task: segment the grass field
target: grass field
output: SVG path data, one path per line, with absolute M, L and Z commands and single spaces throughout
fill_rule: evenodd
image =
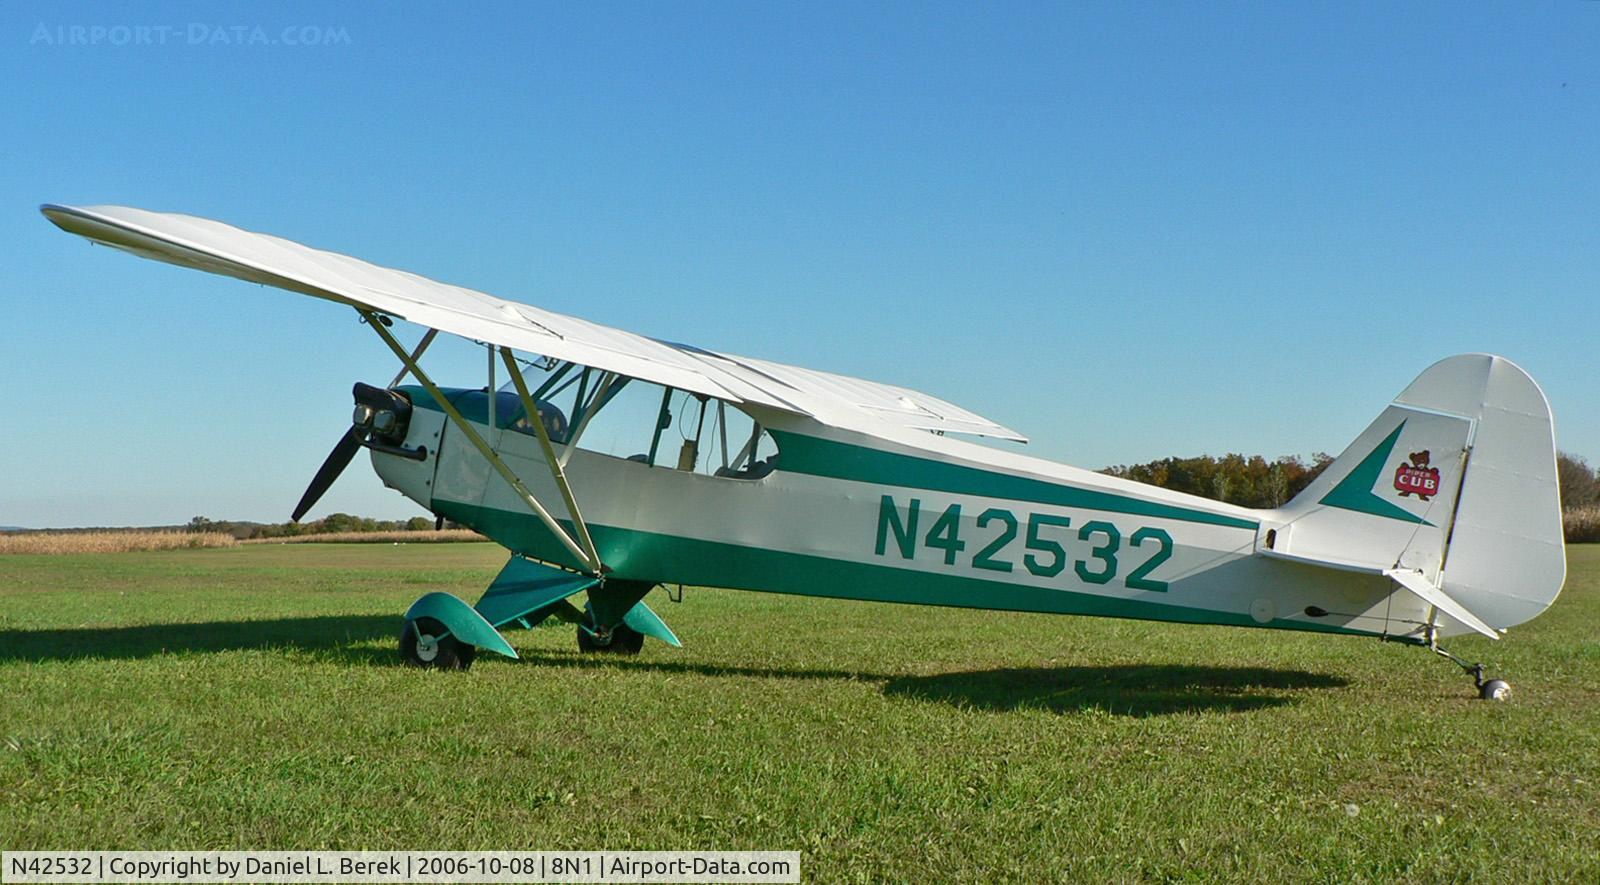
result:
M 634 660 L 579 657 L 568 626 L 511 634 L 525 660 L 482 659 L 470 673 L 421 672 L 397 665 L 398 613 L 425 590 L 446 589 L 473 600 L 504 559 L 491 544 L 386 546 L 295 544 L 89 556 L 0 556 L 0 848 L 801 849 L 807 882 L 1158 879 L 1600 881 L 1600 546 L 1571 547 L 1568 588 L 1552 610 L 1500 643 L 1458 638 L 1455 651 L 1489 660 L 1516 688 L 1510 704 L 1479 703 L 1457 668 L 1416 648 L 1307 634 L 821 601 L 690 588 L 685 605 L 651 601 L 688 644 L 680 651 L 652 643 Z

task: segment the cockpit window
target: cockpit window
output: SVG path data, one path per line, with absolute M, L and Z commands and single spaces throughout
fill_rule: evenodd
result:
M 574 441 L 579 448 L 657 467 L 676 469 L 729 479 L 760 480 L 777 467 L 778 450 L 771 436 L 753 419 L 734 405 L 721 400 L 562 363 L 546 373 L 526 372 L 525 381 L 537 400 L 552 442 Z M 517 417 L 501 425 L 530 435 L 535 431 L 522 411 L 519 397 L 509 383 L 496 400 L 503 414 Z
M 753 480 L 765 477 L 777 467 L 778 452 L 770 434 L 742 410 L 714 398 L 704 403 L 706 415 L 695 449 L 698 461 L 697 470 L 719 477 Z M 692 398 L 685 403 L 686 409 L 699 405 Z
M 498 428 L 514 430 L 532 436 L 536 435 L 536 430 L 523 408 L 520 396 L 514 391 L 500 390 L 495 397 L 494 422 Z M 567 439 L 568 424 L 565 412 L 549 401 L 537 400 L 537 406 L 544 421 L 546 431 L 553 443 L 562 443 Z M 487 395 L 481 390 L 468 391 L 452 398 L 455 405 L 465 413 L 478 420 L 488 420 Z

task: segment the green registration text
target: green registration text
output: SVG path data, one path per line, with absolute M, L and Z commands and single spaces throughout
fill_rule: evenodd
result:
M 1150 526 L 1139 527 L 1126 537 L 1127 553 L 1123 552 L 1124 534 L 1114 523 L 1101 519 L 1087 520 L 1075 528 L 1069 516 L 1029 513 L 1024 520 L 1008 509 L 992 507 L 980 512 L 972 524 L 982 536 L 970 542 L 977 548 L 968 555 L 969 540 L 963 539 L 962 504 L 952 503 L 928 523 L 924 533 L 921 500 L 913 498 L 902 509 L 890 494 L 881 497 L 874 554 L 887 557 L 891 548 L 906 560 L 914 559 L 918 545 L 942 552 L 944 565 L 1008 573 L 1018 568 L 1017 543 L 1021 538 L 1020 566 L 1036 577 L 1053 578 L 1070 568 L 1083 582 L 1105 585 L 1116 579 L 1124 566 L 1137 559 L 1139 563 L 1124 575 L 1124 585 L 1135 590 L 1166 592 L 1169 584 L 1151 575 L 1173 555 L 1174 542 L 1167 530 Z M 1070 555 L 1065 543 L 1074 539 L 1087 549 L 1080 557 Z

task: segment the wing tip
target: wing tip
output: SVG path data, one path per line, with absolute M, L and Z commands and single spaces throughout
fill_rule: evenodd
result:
M 75 210 L 71 207 L 59 204 L 49 203 L 43 203 L 38 207 L 41 214 L 51 221 L 59 226 L 61 225 L 60 217 L 73 214 Z

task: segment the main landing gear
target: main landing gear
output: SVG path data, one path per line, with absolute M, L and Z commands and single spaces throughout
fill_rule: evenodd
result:
M 580 652 L 631 656 L 639 653 L 647 635 L 674 647 L 682 647 L 677 637 L 642 599 L 655 585 L 637 581 L 612 581 L 601 587 L 598 579 L 573 574 L 514 556 L 475 607 L 442 590 L 423 595 L 407 610 L 398 644 L 401 657 L 405 663 L 423 668 L 468 670 L 480 649 L 514 659 L 520 656 L 499 631 L 516 627 L 529 630 L 552 616 L 577 625 L 577 642 Z M 585 589 L 589 591 L 589 603 L 581 610 L 569 601 L 570 596 Z
M 610 629 L 596 628 L 585 622 L 580 622 L 577 626 L 576 634 L 578 647 L 581 652 L 630 656 L 638 654 L 642 648 L 645 635 L 624 623 L 620 623 Z
M 406 622 L 399 640 L 399 650 L 402 660 L 411 665 L 425 668 L 451 670 L 468 670 L 475 659 L 477 648 L 456 638 L 441 621 L 428 617 L 420 617 Z M 646 635 L 623 622 L 609 629 L 594 627 L 586 616 L 577 622 L 576 637 L 579 650 L 585 653 L 633 656 L 641 651 Z

